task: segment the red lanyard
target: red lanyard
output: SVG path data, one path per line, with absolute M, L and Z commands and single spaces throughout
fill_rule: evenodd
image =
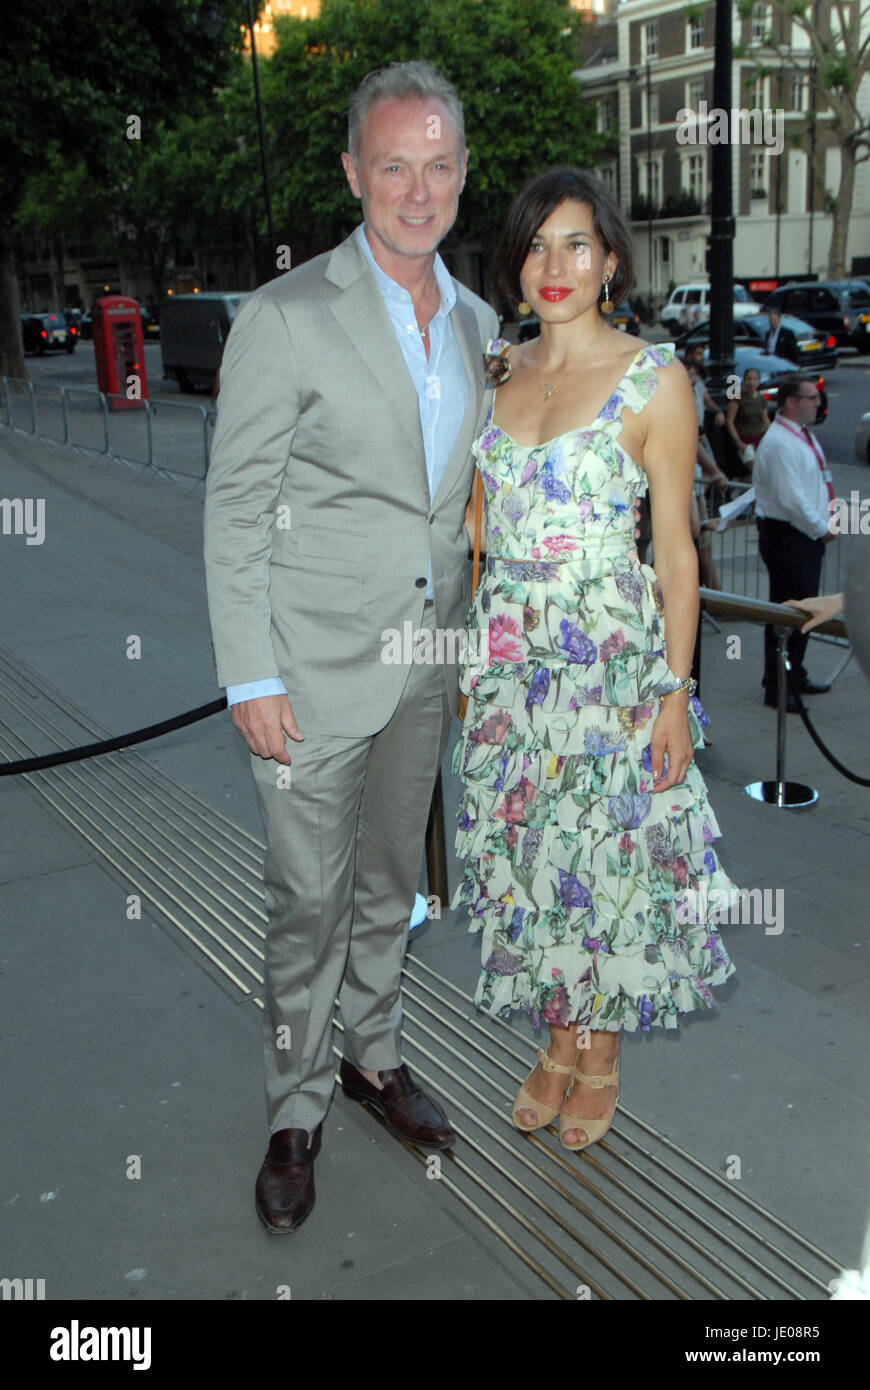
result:
M 827 471 L 826 464 L 814 438 L 806 426 L 801 427 L 800 435 L 789 423 L 777 416 L 776 422 L 797 436 L 803 438 L 809 445 L 820 468 L 828 493 L 829 501 L 833 502 L 835 498 L 832 482 L 824 476 Z

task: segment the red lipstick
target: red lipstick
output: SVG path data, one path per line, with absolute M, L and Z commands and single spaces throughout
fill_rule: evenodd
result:
M 540 291 L 541 296 L 551 302 L 558 302 L 565 298 L 574 291 L 570 288 L 555 286 L 543 286 Z

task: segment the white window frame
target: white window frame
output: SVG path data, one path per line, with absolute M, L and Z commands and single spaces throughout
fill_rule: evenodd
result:
M 687 20 L 686 39 L 686 52 L 696 52 L 705 48 L 705 11 L 698 18 Z
M 686 80 L 685 89 L 685 107 L 697 113 L 700 101 L 705 99 L 707 85 L 704 77 L 694 77 Z
M 748 166 L 750 197 L 750 204 L 761 201 L 751 197 L 753 191 L 763 189 L 765 193 L 765 198 L 769 197 L 770 187 L 769 175 L 771 160 L 764 151 L 750 147 L 748 151 Z M 763 205 L 766 212 L 767 203 Z
M 615 196 L 618 196 L 617 167 L 616 161 L 611 161 L 599 167 L 598 176 L 607 189 Z
M 808 112 L 808 74 L 802 70 L 794 70 L 791 75 L 789 93 L 789 111 Z
M 641 29 L 641 62 L 658 57 L 658 20 L 651 20 L 643 23 Z M 649 42 L 652 37 L 652 43 Z
M 751 12 L 750 25 L 750 42 L 759 43 L 763 41 L 765 35 L 769 30 L 770 26 L 769 5 L 765 3 L 755 3 Z
M 597 131 L 604 134 L 617 124 L 616 104 L 614 94 L 610 93 L 599 98 L 597 102 Z
M 708 199 L 709 167 L 706 150 L 690 150 L 683 155 L 681 163 L 681 188 L 694 195 L 701 206 L 702 214 L 706 207 Z M 700 190 L 694 183 L 695 176 L 693 171 L 700 170 L 701 185 Z
M 647 159 L 646 154 L 635 156 L 638 169 L 637 185 L 638 189 L 638 197 L 652 202 L 655 207 L 661 207 L 663 200 L 663 153 L 654 151 L 649 162 L 652 176 L 652 186 L 655 191 L 651 198 L 647 186 Z
M 652 110 L 652 118 L 649 117 L 647 109 L 647 88 L 644 80 L 641 90 L 641 128 L 646 129 L 648 125 L 651 127 L 660 125 L 660 91 L 657 85 L 650 84 L 649 94 Z

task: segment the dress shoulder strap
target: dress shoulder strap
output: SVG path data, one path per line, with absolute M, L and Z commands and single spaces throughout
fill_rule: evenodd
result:
M 635 413 L 639 413 L 652 397 L 658 385 L 658 376 L 655 368 L 667 367 L 674 359 L 677 350 L 672 342 L 652 345 L 646 345 L 639 350 L 622 383 L 622 393 L 624 401 Z

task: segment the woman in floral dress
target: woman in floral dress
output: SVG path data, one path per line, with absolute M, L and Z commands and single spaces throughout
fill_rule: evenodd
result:
M 465 780 L 456 845 L 466 867 L 453 905 L 464 902 L 483 941 L 477 1005 L 505 1018 L 516 1007 L 549 1024 L 551 1041 L 515 1099 L 514 1124 L 529 1131 L 559 1118 L 562 1143 L 576 1149 L 603 1137 L 617 1102 L 620 1029 L 677 1028 L 680 1015 L 715 1004 L 712 990 L 735 970 L 704 910 L 708 892 L 734 889 L 711 848 L 719 832 L 692 749 L 703 746 L 700 709 L 689 676 L 698 615 L 698 571 L 688 520 L 698 428 L 692 391 L 672 344 L 649 346 L 610 328 L 605 314 L 631 288 L 631 241 L 621 212 L 601 182 L 577 170 L 555 168 L 530 181 L 512 205 L 497 263 L 501 287 L 516 302 L 521 295 L 541 318 L 540 338 L 509 349 L 501 339 L 490 345 L 488 364 L 495 388 L 483 434 L 474 447 L 486 505 L 486 566 L 469 615 L 469 655 L 461 676 L 469 704 L 453 767 Z M 656 572 L 639 563 L 634 538 L 634 505 L 649 485 Z

